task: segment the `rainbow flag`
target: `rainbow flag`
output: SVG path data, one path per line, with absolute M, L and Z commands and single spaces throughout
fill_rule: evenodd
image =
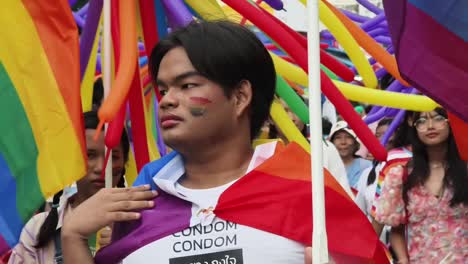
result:
M 67 0 L 45 1 L 24 0 L 20 1 L 3 1 L 0 10 L 0 72 L 0 200 L 0 255 L 16 245 L 23 227 L 44 200 L 81 177 L 85 174 L 85 150 L 79 86 L 80 85 L 78 35 L 77 29 Z
M 432 1 L 428 0 L 384 0 L 384 8 L 393 42 L 399 67 L 401 74 L 410 84 L 436 101 L 468 123 L 468 85 L 468 29 L 468 1 L 461 0 Z
M 255 150 L 253 163 L 259 165 L 222 192 L 215 208 L 209 208 L 216 217 L 230 223 L 220 229 L 241 225 L 251 228 L 253 233 L 259 230 L 285 238 L 301 244 L 300 250 L 303 254 L 303 246 L 312 245 L 312 215 L 310 169 L 310 157 L 297 143 L 292 143 L 282 149 L 278 143 L 270 155 L 258 155 Z M 161 194 L 155 199 L 155 209 L 142 211 L 142 220 L 114 225 L 113 244 L 99 250 L 95 259 L 96 263 L 118 263 L 125 258 L 125 263 L 140 263 L 149 259 L 155 259 L 142 254 L 140 249 L 148 248 L 147 253 L 154 254 L 150 244 L 168 237 L 179 237 L 178 232 L 190 230 L 195 227 L 200 233 L 202 228 L 210 228 L 205 225 L 201 227 L 197 221 L 199 213 L 205 213 L 206 209 L 198 210 L 196 205 L 170 190 L 174 188 L 173 175 L 184 170 L 180 155 L 175 151 L 144 167 L 134 185 L 149 184 Z M 336 263 L 389 263 L 384 248 L 366 217 L 329 173 L 325 170 L 325 198 L 326 224 L 329 250 Z M 244 248 L 244 256 L 238 256 L 238 250 L 231 250 L 237 259 L 237 263 L 260 263 L 251 260 L 259 254 L 253 253 L 247 254 L 248 248 Z M 197 255 L 188 260 L 185 256 L 175 259 L 171 259 L 170 263 L 204 262 Z M 193 239 L 193 246 L 205 247 L 204 243 L 196 240 L 205 237 L 206 233 L 196 237 L 187 237 L 183 243 L 189 243 Z M 292 252 L 271 252 L 271 254 L 288 254 Z M 176 243 L 172 246 L 176 252 L 180 245 Z M 267 250 L 270 241 L 264 241 Z M 205 254 L 210 259 L 212 254 Z M 276 260 L 276 263 L 287 263 Z M 227 238 L 227 242 L 235 240 Z M 220 222 L 216 222 L 216 229 Z M 201 220 L 208 219 L 203 216 Z M 248 237 L 243 238 L 248 241 Z

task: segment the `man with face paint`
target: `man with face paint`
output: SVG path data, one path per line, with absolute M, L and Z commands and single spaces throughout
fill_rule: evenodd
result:
M 304 263 L 304 245 L 294 241 L 260 230 L 222 220 L 214 216 L 212 212 L 221 193 L 252 169 L 255 162 L 252 141 L 257 135 L 268 114 L 274 94 L 276 76 L 271 57 L 256 36 L 247 29 L 228 22 L 194 24 L 175 32 L 156 46 L 151 55 L 149 65 L 152 76 L 162 96 L 159 106 L 159 119 L 162 137 L 167 145 L 177 151 L 177 156 L 159 172 L 159 179 L 154 189 L 177 196 L 193 203 L 190 222 L 198 224 L 137 248 L 121 259 L 116 260 L 105 257 L 102 262 L 144 263 L 150 261 L 165 263 L 186 263 L 222 259 L 226 256 L 238 263 Z M 64 232 L 64 239 L 69 241 L 74 237 L 80 237 L 90 230 L 100 225 L 103 218 L 89 215 L 83 222 L 71 218 Z M 84 263 L 86 258 L 78 255 L 76 243 L 69 252 L 64 245 L 65 261 Z M 133 204 L 125 198 L 117 198 L 128 204 L 125 211 L 153 206 L 153 202 L 140 201 Z M 109 202 L 96 200 L 96 204 L 88 207 L 94 207 L 104 211 Z M 147 180 L 142 172 L 135 184 L 146 183 L 154 184 L 154 180 Z M 142 187 L 141 191 L 133 191 L 134 196 L 140 195 L 138 200 L 149 192 Z M 155 209 L 166 203 L 157 199 Z M 270 241 L 268 248 L 263 245 L 263 241 Z M 132 218 L 134 213 L 128 212 L 128 219 Z M 166 224 L 175 218 L 159 224 Z
M 311 242 L 300 243 L 301 239 L 289 239 L 297 234 L 303 234 L 304 241 L 309 241 L 311 228 L 310 186 L 298 181 L 300 188 L 308 189 L 298 196 L 297 190 L 264 180 L 256 184 L 261 187 L 273 184 L 271 194 L 288 194 L 292 198 L 274 202 L 268 199 L 264 206 L 249 205 L 253 212 L 264 212 L 263 208 L 271 204 L 282 204 L 278 211 L 261 214 L 244 219 L 242 223 L 257 221 L 251 225 L 226 220 L 219 216 L 220 202 L 226 203 L 225 194 L 248 181 L 261 181 L 262 175 L 257 173 L 255 178 L 250 173 L 276 156 L 276 145 L 266 144 L 253 149 L 252 141 L 257 135 L 268 116 L 275 89 L 276 74 L 271 57 L 263 45 L 251 31 L 239 25 L 224 21 L 212 22 L 200 22 L 172 32 L 153 49 L 149 62 L 150 73 L 162 96 L 159 106 L 159 121 L 164 142 L 175 151 L 144 167 L 135 182 L 136 187 L 121 190 L 105 189 L 74 210 L 81 217 L 66 219 L 63 231 L 64 255 L 66 263 L 168 263 L 172 264 L 193 263 L 304 263 L 304 250 Z M 115 225 L 113 243 L 100 251 L 94 260 L 84 246 L 86 235 L 112 222 L 123 222 Z M 245 184 L 244 192 L 232 193 L 230 203 L 235 206 L 236 197 L 244 195 L 239 204 L 260 199 L 266 194 Z M 301 212 L 307 212 L 306 222 L 286 227 L 281 219 L 296 223 Z M 289 235 L 278 235 L 276 231 L 291 230 Z M 244 193 L 251 191 L 252 196 L 246 198 Z M 244 210 L 245 206 L 238 206 L 238 211 Z M 155 190 L 160 193 L 155 200 Z M 281 224 L 270 225 L 274 221 Z

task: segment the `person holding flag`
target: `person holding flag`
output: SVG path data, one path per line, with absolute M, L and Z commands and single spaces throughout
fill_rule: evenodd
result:
M 86 144 L 88 159 L 87 174 L 76 183 L 77 193 L 67 194 L 64 190 L 54 195 L 52 205 L 51 211 L 38 214 L 28 221 L 23 230 L 20 239 L 19 244 L 13 249 L 8 261 L 9 264 L 35 263 L 39 264 L 54 263 L 63 263 L 63 259 L 61 247 L 61 230 L 63 223 L 64 217 L 69 214 L 73 209 L 104 187 L 104 181 L 101 176 L 104 165 L 104 135 L 100 136 L 97 141 L 92 140 L 99 122 L 96 111 L 93 111 L 84 113 L 84 120 L 86 140 Z M 121 142 L 118 147 L 112 150 L 112 156 L 113 186 L 121 187 L 125 187 L 125 164 L 128 160 L 129 144 L 125 130 L 121 138 Z M 96 239 L 95 232 L 87 237 L 91 237 L 88 242 L 89 249 L 94 253 L 97 249 L 97 241 L 99 246 L 105 246 L 110 243 L 111 229 L 106 227 L 100 234 L 98 241 Z
M 157 261 L 163 263 L 304 263 L 304 248 L 312 244 L 312 216 L 310 170 L 310 155 L 294 142 L 285 147 L 275 142 L 261 145 L 253 149 L 252 142 L 267 118 L 274 95 L 276 75 L 272 59 L 260 40 L 248 28 L 226 21 L 211 22 L 198 22 L 174 31 L 158 43 L 151 53 L 149 65 L 150 72 L 162 95 L 159 105 L 159 119 L 163 141 L 174 151 L 158 160 L 147 164 L 140 173 L 132 188 L 102 190 L 76 208 L 66 220 L 62 230 L 63 251 L 66 263 L 144 263 Z M 368 220 L 329 173 L 325 170 L 326 210 L 333 213 L 327 219 L 330 252 L 336 261 L 381 259 L 386 257 Z M 112 244 L 100 250 L 94 259 L 87 248 L 86 236 L 115 221 Z M 337 237 L 352 236 L 356 243 L 344 244 Z

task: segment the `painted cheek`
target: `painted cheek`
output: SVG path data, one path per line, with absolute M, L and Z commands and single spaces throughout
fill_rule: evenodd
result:
M 191 107 L 190 109 L 190 113 L 193 114 L 191 115 L 197 117 L 202 116 L 204 115 L 206 110 L 205 108 L 197 107 Z
M 207 105 L 212 103 L 212 101 L 206 98 L 202 97 L 191 97 L 189 98 L 192 106 L 190 108 L 190 113 L 195 117 L 203 116 L 205 114 Z
M 212 103 L 212 101 L 204 97 L 191 97 L 189 98 L 192 103 L 199 105 L 206 105 Z

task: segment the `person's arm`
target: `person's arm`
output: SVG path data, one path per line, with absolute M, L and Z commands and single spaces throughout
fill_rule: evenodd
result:
M 372 220 L 371 222 L 374 229 L 378 236 L 380 237 L 381 234 L 383 230 L 384 226 L 384 225 L 378 222 L 374 219 L 375 218 L 371 216 Z
M 395 263 L 402 264 L 408 264 L 409 260 L 405 236 L 405 225 L 399 225 L 401 226 L 393 227 L 391 228 L 390 237 L 390 242 L 393 249 L 397 257 L 397 262 Z
M 407 222 L 406 211 L 406 205 L 403 196 L 403 180 L 404 174 L 403 167 L 398 165 L 399 166 L 393 166 L 389 168 L 381 187 L 381 193 L 379 197 L 374 200 L 375 212 L 373 216 L 377 222 L 383 224 L 391 226 L 398 226 Z
M 61 243 L 62 241 L 62 250 L 65 263 L 70 264 L 78 263 L 85 264 L 94 264 L 94 259 L 88 246 L 88 240 L 84 239 L 75 233 L 67 231 L 68 232 L 62 232 Z
M 312 264 L 312 248 L 310 247 L 306 247 L 305 249 L 304 256 L 305 260 L 304 261 L 305 264 Z
M 136 211 L 153 207 L 155 202 L 151 200 L 158 194 L 150 190 L 149 184 L 137 187 L 129 188 L 117 188 L 103 189 L 85 201 L 77 207 L 66 217 L 61 233 L 64 262 L 68 264 L 72 264 L 76 263 L 83 264 L 90 264 L 95 262 L 88 247 L 87 238 L 100 229 L 115 222 L 136 220 L 140 218 L 140 213 L 134 212 Z

